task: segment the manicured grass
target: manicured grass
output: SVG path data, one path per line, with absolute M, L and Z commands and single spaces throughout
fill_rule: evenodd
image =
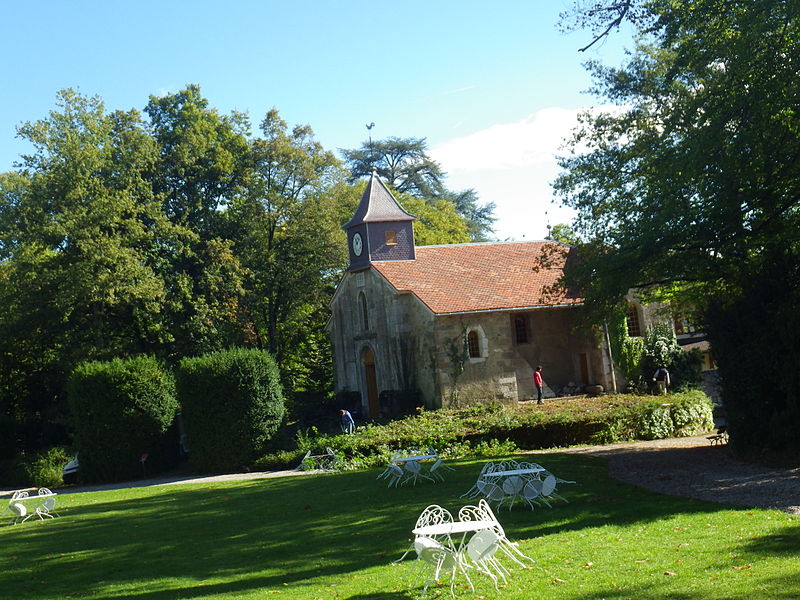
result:
M 473 484 L 482 463 L 463 460 L 443 483 L 391 490 L 375 479 L 378 470 L 249 481 L 131 489 L 59 495 L 60 519 L 0 527 L 0 598 L 51 600 L 57 598 L 172 600 L 191 598 L 399 600 L 422 596 L 410 573 L 411 559 L 396 567 L 389 564 L 407 549 L 415 520 L 424 507 L 435 502 L 454 512 L 469 501 L 458 497 Z M 800 531 L 798 520 L 778 511 L 736 508 L 656 494 L 608 479 L 603 461 L 582 456 L 551 454 L 535 458 L 557 475 L 580 482 L 560 489 L 570 502 L 532 511 L 518 507 L 497 512 L 508 536 L 537 562 L 532 569 L 514 569 L 510 585 L 497 592 L 487 578 L 475 577 L 476 594 L 465 587 L 457 588 L 457 597 L 496 599 L 679 599 L 800 598 Z M 449 598 L 448 587 L 431 587 L 428 597 Z

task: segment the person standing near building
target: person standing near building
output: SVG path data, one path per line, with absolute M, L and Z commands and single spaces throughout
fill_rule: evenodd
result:
M 537 404 L 543 404 L 542 397 L 543 399 L 543 380 L 541 372 L 542 372 L 542 367 L 543 366 L 539 365 L 534 373 L 534 382 L 537 392 Z
M 659 394 L 666 395 L 668 386 L 670 385 L 670 377 L 669 372 L 665 366 L 661 365 L 655 372 L 653 377 L 653 381 L 657 383 L 658 389 Z
M 341 421 L 341 425 L 343 433 L 352 434 L 354 430 L 354 420 L 352 416 L 349 411 L 345 409 L 340 409 Z

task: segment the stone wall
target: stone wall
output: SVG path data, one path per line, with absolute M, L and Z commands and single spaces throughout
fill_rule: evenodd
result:
M 505 402 L 530 399 L 534 396 L 533 373 L 537 365 L 542 365 L 545 385 L 550 397 L 571 384 L 602 384 L 606 390 L 609 386 L 607 362 L 604 358 L 601 340 L 592 335 L 574 329 L 576 308 L 530 311 L 525 314 L 529 324 L 528 342 L 517 345 L 512 312 L 491 312 L 439 317 L 436 326 L 436 376 L 438 384 L 438 401 L 441 405 L 462 404 L 491 400 Z M 463 373 L 456 377 L 448 349 L 461 345 L 464 335 L 471 330 L 477 331 L 481 342 L 481 357 L 466 360 Z M 586 366 L 587 381 L 581 381 L 581 360 Z
M 363 407 L 367 407 L 366 377 L 363 356 L 364 348 L 370 348 L 374 356 L 378 395 L 384 391 L 417 390 L 428 408 L 487 401 L 512 402 L 534 398 L 533 373 L 537 365 L 543 365 L 546 396 L 559 395 L 564 388 L 598 383 L 609 389 L 608 365 L 600 339 L 575 328 L 578 308 L 557 308 L 518 312 L 488 312 L 436 317 L 414 294 L 397 292 L 373 269 L 345 273 L 332 304 L 332 314 L 329 330 L 334 346 L 337 391 L 357 391 L 361 393 Z M 455 375 L 450 350 L 463 351 L 464 335 L 473 329 L 478 334 L 480 356 L 466 359 L 463 372 Z M 513 316 L 522 313 L 527 321 L 528 340 L 524 343 L 517 343 Z M 366 303 L 368 327 L 364 327 L 362 293 Z
M 432 406 L 435 393 L 435 385 L 431 363 L 433 332 L 431 312 L 417 308 L 419 301 L 410 294 L 399 294 L 380 276 L 372 268 L 361 271 L 347 273 L 341 282 L 332 306 L 332 314 L 329 331 L 333 341 L 336 372 L 336 391 L 359 391 L 362 396 L 362 405 L 366 407 L 367 395 L 363 354 L 365 348 L 370 348 L 374 356 L 378 395 L 383 391 L 419 390 L 427 405 Z M 362 293 L 366 302 L 368 326 L 364 328 Z

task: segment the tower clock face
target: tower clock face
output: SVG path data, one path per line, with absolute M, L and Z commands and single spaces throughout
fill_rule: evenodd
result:
M 363 242 L 360 233 L 356 232 L 352 238 L 352 245 L 353 253 L 357 256 L 361 256 L 363 249 Z

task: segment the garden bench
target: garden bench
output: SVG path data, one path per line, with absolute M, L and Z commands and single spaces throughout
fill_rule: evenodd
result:
M 724 425 L 719 427 L 714 435 L 708 436 L 707 437 L 711 444 L 711 445 L 727 443 L 728 439 L 727 427 Z

